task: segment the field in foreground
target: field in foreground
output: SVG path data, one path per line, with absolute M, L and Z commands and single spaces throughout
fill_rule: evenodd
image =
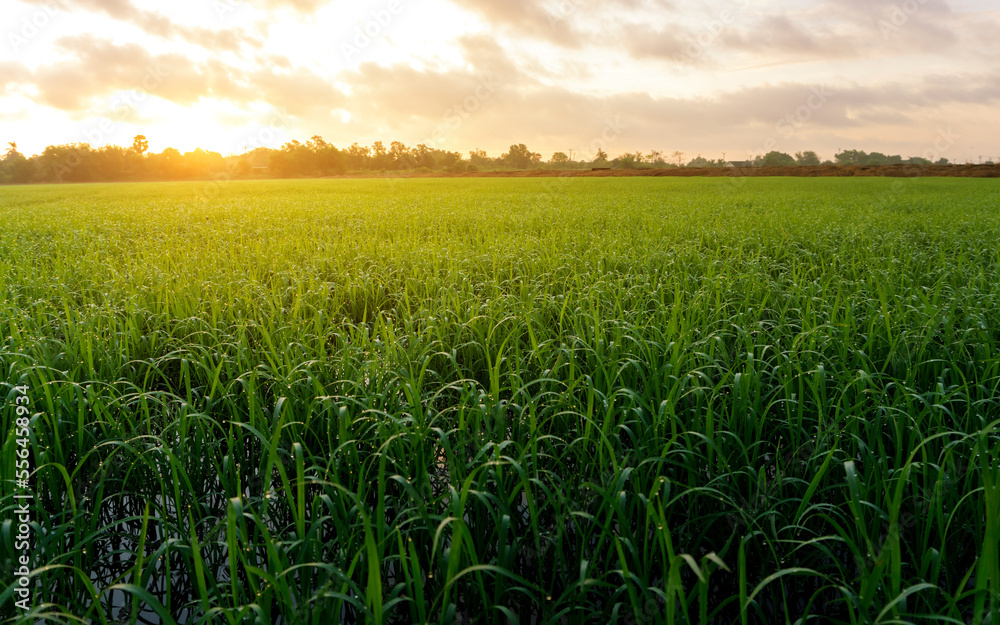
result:
M 1000 597 L 1000 244 L 1000 183 L 994 180 L 776 179 L 581 179 L 328 181 L 19 187 L 0 189 L 0 342 L 2 448 L 0 617 L 50 621 L 274 623 L 809 623 L 984 622 Z M 31 404 L 33 611 L 26 615 L 13 606 L 14 537 L 15 387 L 25 385 Z

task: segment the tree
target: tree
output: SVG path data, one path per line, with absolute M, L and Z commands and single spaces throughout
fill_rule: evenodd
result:
M 447 168 L 454 166 L 461 166 L 461 170 L 464 171 L 465 164 L 462 160 L 462 154 L 457 152 L 434 150 L 435 159 L 440 167 Z
M 333 145 L 326 142 L 320 135 L 315 135 L 302 147 L 296 146 L 297 142 L 285 145 L 290 148 L 284 149 L 286 153 L 272 155 L 270 167 L 277 171 L 286 168 L 291 168 L 294 172 L 303 174 L 314 173 L 325 175 L 345 173 L 346 168 L 345 155 Z
M 369 147 L 361 146 L 356 142 L 347 149 L 348 155 L 349 167 L 352 169 L 357 169 L 368 168 L 371 151 Z
M 385 169 L 388 161 L 388 152 L 381 141 L 375 141 L 372 146 L 372 168 L 379 170 Z
M 274 172 L 284 176 L 297 176 L 315 174 L 320 165 L 316 150 L 325 150 L 328 144 L 315 135 L 306 145 L 302 144 L 296 140 L 285 143 L 280 150 L 272 153 L 269 166 Z
M 524 169 L 541 161 L 541 155 L 537 153 L 532 152 L 523 144 L 511 145 L 509 151 L 500 157 L 512 167 L 516 169 Z
M 489 158 L 485 150 L 477 149 L 469 152 L 470 160 L 470 165 L 478 169 L 479 168 L 488 166 L 492 164 L 492 159 Z
M 642 161 L 637 159 L 642 157 L 641 153 L 626 153 L 621 155 L 612 162 L 616 167 L 626 169 L 635 169 Z
M 862 164 L 872 166 L 887 165 L 892 163 L 891 157 L 879 152 L 874 152 L 869 154 Z
M 39 175 L 42 179 L 58 182 L 85 182 L 93 180 L 95 176 L 93 158 L 94 153 L 89 144 L 83 143 L 48 146 L 38 158 Z
M 9 142 L 9 147 L 4 156 L 0 161 L 0 182 L 9 183 L 22 183 L 29 182 L 34 175 L 35 167 L 34 163 L 18 151 L 16 142 Z
M 868 156 L 864 151 L 854 150 L 846 150 L 835 154 L 835 160 L 838 165 L 863 165 L 867 160 Z
M 794 166 L 797 164 L 794 158 L 789 154 L 777 151 L 770 151 L 762 157 L 758 156 L 755 160 L 755 165 L 762 166 L 781 167 Z
M 713 162 L 705 158 L 699 155 L 687 164 L 687 167 L 694 167 L 699 168 L 710 167 L 714 166 Z
M 322 137 L 318 135 L 313 135 L 310 139 L 306 144 L 309 149 L 315 152 L 319 152 L 328 147 L 329 145 Z
M 131 172 L 129 158 L 136 158 L 136 153 L 131 150 L 115 145 L 107 145 L 95 151 L 93 155 L 95 180 L 110 180 L 119 181 L 125 179 Z
M 414 165 L 410 156 L 410 150 L 406 145 L 398 141 L 392 141 L 389 150 L 388 155 L 392 165 L 399 169 L 408 168 L 412 168 Z
M 431 155 L 431 149 L 425 144 L 422 143 L 411 149 L 411 156 L 415 167 L 421 167 L 432 168 L 433 164 L 433 159 Z
M 795 159 L 798 165 L 803 166 L 817 166 L 821 164 L 820 160 L 816 152 L 812 151 L 806 151 L 804 152 L 797 152 L 795 155 Z
M 18 151 L 16 142 L 9 142 L 6 151 L 0 151 L 0 183 L 109 181 L 120 180 L 205 178 L 218 173 L 256 177 L 265 175 L 319 176 L 344 173 L 349 169 L 387 169 L 391 167 L 459 172 L 501 168 L 530 169 L 540 167 L 541 155 L 531 151 L 524 143 L 511 145 L 509 150 L 498 157 L 490 157 L 481 149 L 471 150 L 466 161 L 461 153 L 442 150 L 422 144 L 412 148 L 394 140 L 387 150 L 382 141 L 375 141 L 370 148 L 355 143 L 342 151 L 315 134 L 305 144 L 293 139 L 279 149 L 260 147 L 243 154 L 226 157 L 200 149 L 183 154 L 170 147 L 158 154 L 149 152 L 146 136 L 136 134 L 130 147 L 111 145 L 95 148 L 86 143 L 49 146 L 40 154 L 28 158 Z M 836 164 L 867 166 L 889 165 L 930 166 L 931 159 L 853 150 L 840 150 L 835 156 Z M 667 153 L 652 149 L 647 155 L 639 151 L 621 154 L 611 162 L 616 168 L 663 167 L 683 167 L 683 151 Z M 754 157 L 752 164 L 758 166 L 820 165 L 820 158 L 815 151 L 796 152 L 794 156 L 776 150 Z M 551 169 L 608 166 L 610 158 L 602 148 L 592 158 L 575 161 L 565 152 L 555 151 L 548 162 Z M 685 166 L 692 168 L 726 166 L 724 159 L 706 159 L 699 154 Z M 939 158 L 935 165 L 950 164 L 947 158 Z M 834 165 L 828 159 L 822 165 Z
M 204 178 L 210 176 L 213 172 L 225 171 L 225 162 L 220 153 L 205 150 L 201 148 L 196 148 L 193 150 L 184 154 L 181 161 L 183 174 L 184 178 Z

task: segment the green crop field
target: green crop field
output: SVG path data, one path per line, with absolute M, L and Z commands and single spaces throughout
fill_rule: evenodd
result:
M 24 582 L 34 609 L 19 622 L 386 623 L 977 623 L 996 622 L 1000 595 L 1000 181 L 949 179 L 573 179 L 449 179 L 33 186 L 0 188 L 0 424 L 4 430 L 0 494 L 0 620 L 11 619 Z M 15 479 L 24 459 L 30 470 L 30 538 L 20 546 Z M 14 572 L 27 552 L 33 573 L 15 582 Z

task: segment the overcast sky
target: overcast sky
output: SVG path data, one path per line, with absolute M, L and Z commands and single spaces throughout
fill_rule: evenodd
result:
M 830 159 L 839 148 L 945 157 L 958 162 L 1000 156 L 1000 3 L 995 0 L 740 0 L 713 2 L 690 0 L 373 0 L 170 0 L 4 0 L 0 62 L 0 141 L 14 141 L 30 155 L 53 143 L 131 144 L 134 134 L 146 134 L 151 150 L 203 147 L 226 154 L 318 135 L 339 147 L 394 140 L 465 152 L 478 148 L 496 156 L 512 143 L 524 143 L 548 159 L 555 150 L 586 158 L 602 147 L 612 156 L 638 150 L 741 159 L 773 149 L 789 152 L 811 149 Z

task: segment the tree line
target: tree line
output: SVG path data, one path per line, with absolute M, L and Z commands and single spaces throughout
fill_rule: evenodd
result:
M 616 168 L 630 169 L 684 167 L 850 165 L 933 164 L 925 158 L 846 150 L 837 153 L 832 161 L 824 161 L 813 151 L 799 152 L 794 155 L 773 151 L 746 161 L 728 161 L 724 158 L 708 159 L 700 155 L 686 161 L 684 152 L 665 153 L 660 151 L 624 153 L 612 159 L 601 149 L 593 158 L 575 160 L 572 153 L 556 152 L 546 161 L 522 143 L 511 145 L 508 151 L 491 158 L 483 149 L 470 151 L 467 157 L 459 152 L 441 150 L 422 144 L 412 147 L 393 140 L 387 148 L 380 140 L 367 147 L 355 143 L 346 148 L 338 148 L 315 135 L 305 143 L 294 140 L 286 143 L 279 149 L 260 147 L 242 154 L 226 156 L 199 148 L 185 153 L 169 147 L 158 153 L 149 153 L 147 137 L 138 134 L 130 147 L 111 145 L 95 148 L 86 143 L 49 146 L 39 154 L 28 157 L 19 152 L 15 142 L 10 142 L 0 162 L 0 184 L 43 182 L 77 182 L 203 179 L 224 176 L 235 178 L 271 177 L 310 177 L 372 172 L 424 172 L 441 171 L 455 173 L 498 170 Z M 949 164 L 942 157 L 936 164 Z

